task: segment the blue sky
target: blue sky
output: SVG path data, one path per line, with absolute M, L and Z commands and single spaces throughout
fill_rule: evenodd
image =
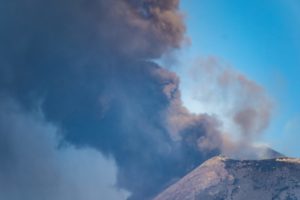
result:
M 230 1 L 220 0 L 186 0 L 182 2 L 181 6 L 186 15 L 187 29 L 187 34 L 192 40 L 191 45 L 186 48 L 182 56 L 183 60 L 212 55 L 220 58 L 233 66 L 237 70 L 264 87 L 273 100 L 274 104 L 274 112 L 272 121 L 270 126 L 265 132 L 262 142 L 268 143 L 274 148 L 290 156 L 300 156 L 300 113 L 300 81 L 299 77 L 300 71 L 300 1 L 296 0 L 256 0 L 246 1 L 234 0 Z M 184 89 L 183 83 L 183 99 L 186 99 Z M 185 101 L 189 109 L 193 111 L 193 106 L 189 106 Z

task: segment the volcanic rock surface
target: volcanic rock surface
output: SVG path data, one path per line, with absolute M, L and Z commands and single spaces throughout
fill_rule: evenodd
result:
M 153 200 L 295 200 L 300 199 L 300 159 L 288 158 L 285 157 L 261 160 L 235 160 L 222 156 L 217 156 L 207 161 L 161 193 Z

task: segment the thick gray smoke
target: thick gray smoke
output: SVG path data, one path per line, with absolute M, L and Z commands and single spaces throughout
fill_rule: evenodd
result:
M 55 124 L 62 129 L 61 136 L 64 140 L 76 146 L 93 148 L 113 158 L 117 166 L 117 186 L 126 190 L 133 194 L 128 198 L 132 200 L 149 199 L 163 188 L 208 158 L 219 153 L 222 142 L 218 129 L 218 121 L 207 115 L 192 115 L 182 106 L 179 88 L 179 79 L 175 74 L 150 61 L 156 59 L 180 46 L 184 38 L 185 29 L 182 17 L 178 10 L 178 0 L 56 0 L 49 1 L 41 0 L 22 1 L 18 0 L 0 2 L 0 26 L 0 89 L 1 97 L 10 98 L 19 103 L 25 112 L 30 112 L 39 105 L 46 121 Z M 11 156 L 7 152 L 16 147 L 5 141 L 1 146 L 0 156 Z M 0 123 L 17 123 L 9 119 L 2 117 Z M 1 128 L 0 141 L 4 141 L 6 134 Z M 35 164 L 30 156 L 27 161 L 29 166 Z M 48 184 L 47 179 L 40 178 L 39 183 Z M 24 176 L 19 169 L 17 176 Z M 20 167 L 17 162 L 12 165 Z M 82 199 L 88 199 L 83 194 Z M 12 180 L 18 182 L 19 178 Z
M 87 148 L 83 149 L 77 149 L 73 146 L 64 142 L 60 145 L 59 128 L 45 121 L 41 113 L 37 109 L 33 112 L 26 112 L 16 104 L 13 100 L 5 98 L 1 100 L 0 109 L 0 191 L 0 199 L 7 200 L 36 200 L 40 199 L 49 200 L 80 200 L 84 199 L 91 200 L 107 199 L 114 200 L 126 199 L 127 194 L 116 189 L 115 185 L 116 175 L 116 167 L 113 162 L 106 159 L 95 150 Z

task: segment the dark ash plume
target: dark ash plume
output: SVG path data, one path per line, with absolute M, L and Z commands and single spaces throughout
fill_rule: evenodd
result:
M 2 2 L 0 8 L 1 13 L 0 52 L 0 92 L 2 96 L 13 98 L 21 104 L 25 110 L 30 111 L 39 103 L 47 121 L 57 125 L 63 129 L 63 139 L 79 147 L 92 147 L 114 158 L 118 169 L 117 185 L 133 193 L 129 199 L 149 199 L 171 182 L 180 177 L 208 158 L 219 153 L 222 142 L 218 129 L 218 121 L 207 115 L 192 115 L 181 105 L 178 76 L 150 61 L 161 56 L 175 48 L 179 48 L 184 38 L 185 29 L 182 17 L 178 10 L 178 0 L 146 0 L 142 1 L 128 0 L 55 0 L 51 1 L 37 0 L 26 1 L 14 0 L 9 2 Z

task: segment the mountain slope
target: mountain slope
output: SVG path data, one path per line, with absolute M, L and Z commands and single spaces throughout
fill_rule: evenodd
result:
M 278 158 L 263 160 L 233 160 L 222 156 L 218 156 L 207 161 L 161 193 L 153 200 L 237 200 L 295 200 L 300 199 L 300 159 L 284 158 Z

